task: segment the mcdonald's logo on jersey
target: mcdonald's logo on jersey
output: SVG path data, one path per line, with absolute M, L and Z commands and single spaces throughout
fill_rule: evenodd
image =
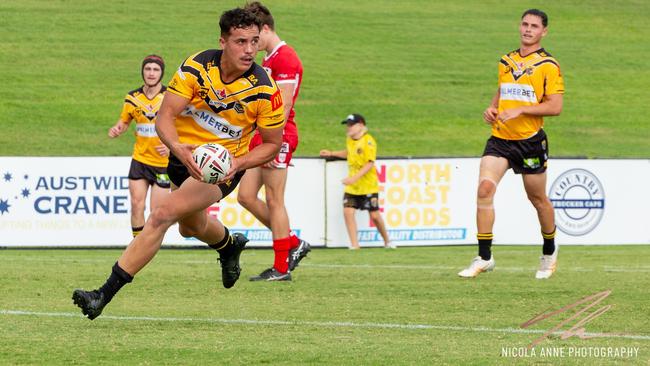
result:
M 274 111 L 283 106 L 283 102 L 281 94 L 279 90 L 278 89 L 271 97 L 272 111 Z

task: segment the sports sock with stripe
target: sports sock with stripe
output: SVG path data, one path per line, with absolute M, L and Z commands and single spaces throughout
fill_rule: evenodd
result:
M 493 233 L 478 233 L 477 235 L 479 250 L 478 255 L 484 260 L 489 260 L 491 257 L 491 248 L 493 237 Z
M 555 244 L 554 240 L 556 232 L 556 228 L 554 227 L 553 231 L 550 233 L 544 233 L 542 230 L 542 235 L 544 243 L 543 244 L 543 254 L 546 255 L 551 255 L 554 253 L 555 249 Z

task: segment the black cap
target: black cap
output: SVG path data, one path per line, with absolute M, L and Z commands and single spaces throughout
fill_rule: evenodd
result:
M 359 114 L 351 114 L 347 116 L 345 120 L 340 123 L 342 124 L 346 124 L 349 126 L 353 125 L 357 123 L 361 123 L 366 124 L 364 117 Z

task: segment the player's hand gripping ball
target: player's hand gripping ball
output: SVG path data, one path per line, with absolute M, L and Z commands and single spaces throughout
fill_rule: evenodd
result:
M 216 143 L 207 143 L 196 148 L 193 152 L 193 158 L 202 172 L 204 182 L 211 184 L 215 184 L 223 179 L 227 174 L 230 169 L 232 160 L 230 152 L 222 146 Z

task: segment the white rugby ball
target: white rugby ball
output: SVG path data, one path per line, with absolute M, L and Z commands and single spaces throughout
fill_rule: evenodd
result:
M 215 184 L 223 179 L 227 174 L 231 166 L 231 154 L 226 148 L 219 144 L 215 143 L 207 143 L 196 148 L 193 152 L 193 157 L 199 168 L 202 172 L 204 182 L 211 184 Z

